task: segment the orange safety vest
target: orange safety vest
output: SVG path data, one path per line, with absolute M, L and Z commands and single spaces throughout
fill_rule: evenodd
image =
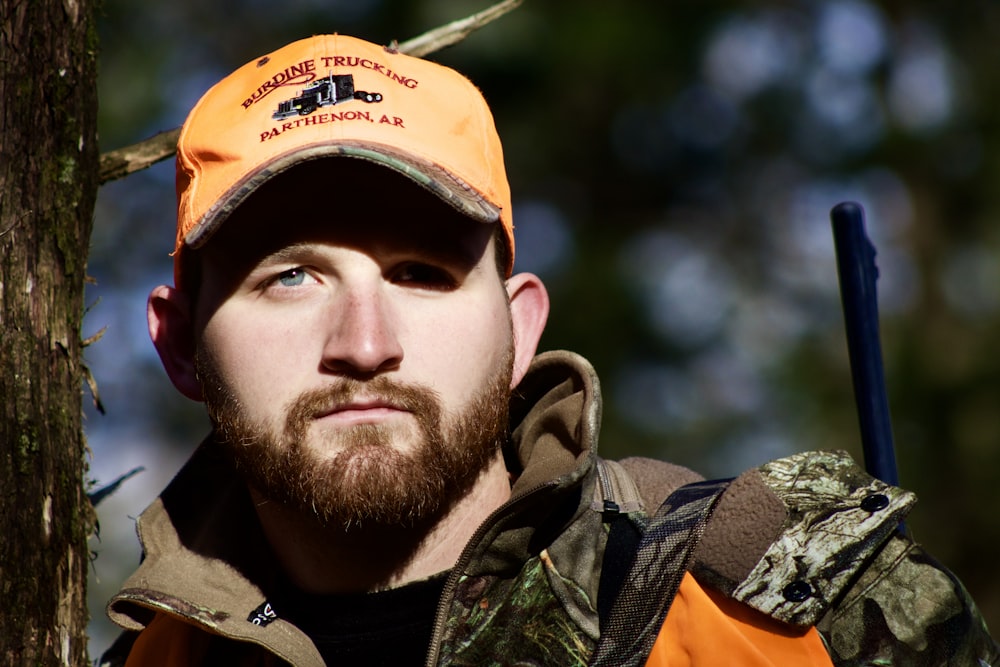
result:
M 816 628 L 812 627 L 802 629 L 782 623 L 719 593 L 702 587 L 686 572 L 645 667 L 712 667 L 720 665 L 738 665 L 742 667 L 834 667 Z

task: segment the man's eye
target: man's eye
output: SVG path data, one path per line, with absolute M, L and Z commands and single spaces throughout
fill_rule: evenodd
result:
M 286 287 L 293 287 L 303 285 L 308 274 L 306 271 L 300 268 L 296 268 L 285 271 L 278 275 L 275 282 Z
M 455 286 L 455 280 L 446 270 L 432 265 L 417 263 L 412 263 L 400 267 L 395 274 L 395 282 L 400 283 L 410 284 L 437 289 L 448 289 Z

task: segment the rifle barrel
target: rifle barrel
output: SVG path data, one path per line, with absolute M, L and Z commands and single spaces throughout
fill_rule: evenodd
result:
M 890 414 L 886 389 L 879 331 L 879 321 L 876 286 L 878 271 L 875 261 L 876 250 L 866 233 L 864 211 L 861 205 L 854 202 L 843 202 L 832 208 L 831 215 L 841 295 L 855 398 L 859 419 L 865 466 L 870 474 L 888 484 L 899 485 Z

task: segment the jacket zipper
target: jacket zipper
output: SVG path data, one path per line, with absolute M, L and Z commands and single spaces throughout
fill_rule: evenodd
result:
M 435 667 L 439 658 L 442 638 L 459 578 L 464 571 L 473 552 L 482 540 L 487 532 L 493 529 L 500 520 L 502 515 L 510 512 L 513 508 L 546 488 L 558 486 L 557 482 L 550 481 L 535 486 L 515 499 L 511 499 L 496 509 L 481 523 L 463 549 L 447 579 L 438 606 L 426 663 L 426 667 Z

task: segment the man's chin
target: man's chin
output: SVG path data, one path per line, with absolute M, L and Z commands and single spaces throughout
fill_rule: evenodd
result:
M 287 478 L 276 488 L 271 489 L 275 497 L 306 512 L 311 512 L 321 524 L 349 528 L 384 526 L 411 527 L 435 515 L 450 495 L 447 482 L 428 473 L 426 461 L 395 451 L 390 446 L 366 444 L 353 446 L 327 460 L 302 460 L 293 484 L 289 485 Z

